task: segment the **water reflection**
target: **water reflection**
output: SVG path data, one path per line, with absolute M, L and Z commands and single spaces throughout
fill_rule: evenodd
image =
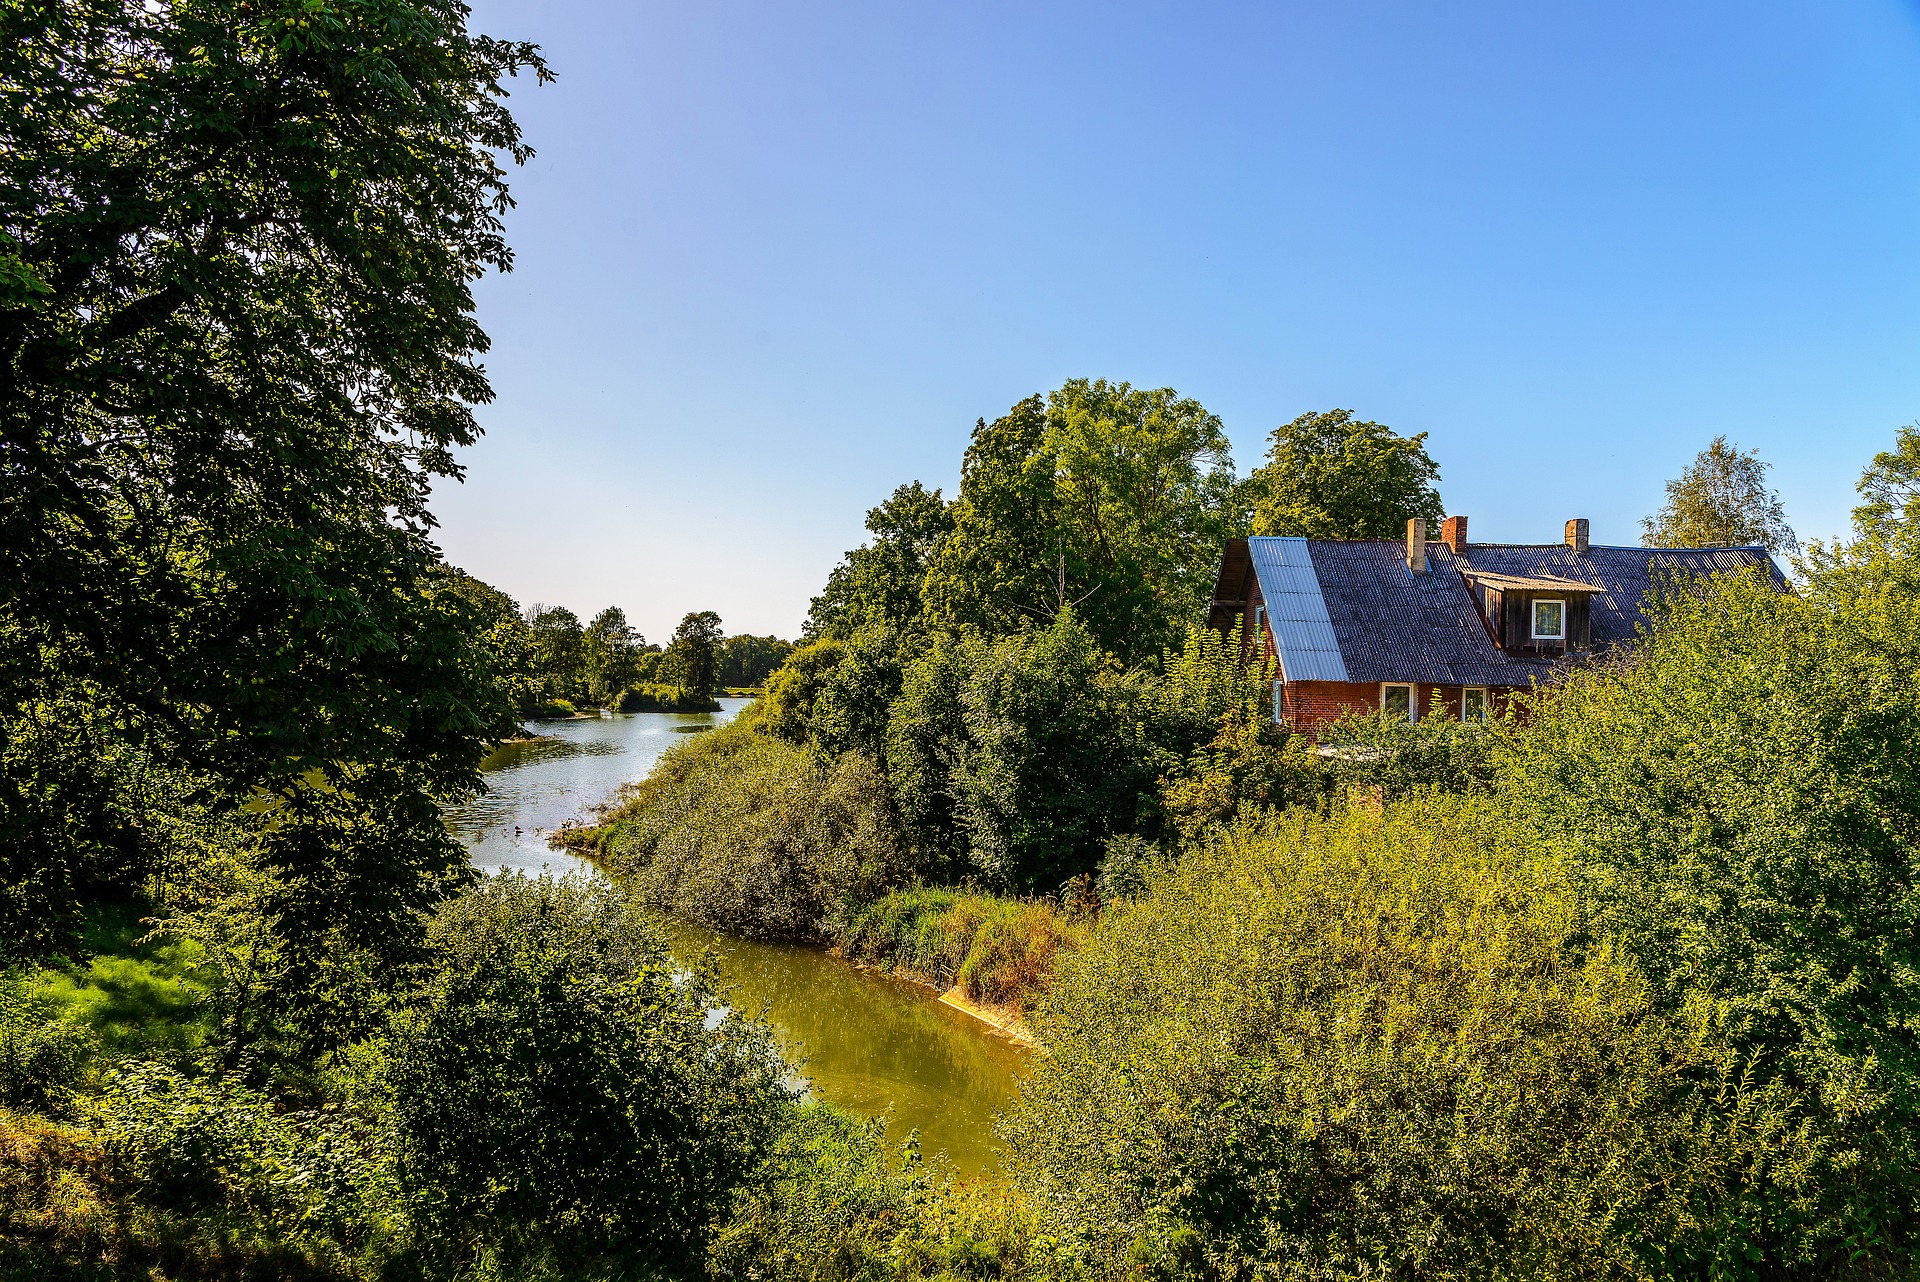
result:
M 687 960 L 712 947 L 719 955 L 721 976 L 738 1008 L 769 1018 L 785 1052 L 819 1095 L 860 1114 L 891 1113 L 890 1138 L 896 1142 L 918 1129 L 923 1152 L 945 1151 L 964 1172 L 994 1168 L 992 1117 L 1010 1098 L 1027 1053 L 923 988 L 856 968 L 812 948 L 748 942 L 678 923 L 666 923 L 678 955 Z M 594 876 L 591 864 L 547 847 L 545 834 L 569 821 L 585 821 L 624 784 L 644 777 L 682 735 L 707 730 L 730 719 L 747 701 L 729 698 L 715 714 L 634 714 L 539 724 L 543 737 L 500 747 L 482 763 L 490 791 L 445 815 L 481 870 Z
M 707 730 L 732 718 L 748 700 L 724 699 L 720 713 L 642 713 L 535 723 L 539 738 L 498 746 L 481 764 L 490 791 L 463 805 L 449 808 L 444 817 L 450 829 L 468 847 L 475 866 L 488 871 L 512 870 L 535 874 L 545 871 L 556 875 L 591 871 L 582 860 L 547 848 L 545 835 L 565 823 L 590 821 L 593 808 L 613 797 L 623 784 L 643 778 L 683 730 Z
M 821 1096 L 862 1115 L 890 1114 L 889 1140 L 896 1143 L 917 1129 L 924 1154 L 944 1150 L 962 1171 L 980 1171 L 997 1166 L 992 1118 L 1012 1100 L 1015 1076 L 1024 1066 L 1028 1052 L 969 1016 L 940 1002 L 932 990 L 850 965 L 813 948 L 742 940 L 675 921 L 664 923 L 679 957 L 690 959 L 709 947 L 719 954 L 721 974 L 733 1005 L 748 1013 L 765 1015 L 774 1026 L 783 1052 Z

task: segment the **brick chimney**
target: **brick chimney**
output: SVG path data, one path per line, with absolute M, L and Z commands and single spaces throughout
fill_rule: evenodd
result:
M 1455 556 L 1462 556 L 1466 553 L 1468 517 L 1462 515 L 1445 517 L 1441 526 L 1441 541 L 1447 544 Z
M 1426 519 L 1417 517 L 1408 519 L 1407 532 L 1406 561 L 1410 572 L 1417 575 L 1427 572 L 1426 539 Z
M 1584 518 L 1576 518 L 1565 522 L 1565 543 L 1577 553 L 1586 553 L 1589 548 L 1589 520 Z

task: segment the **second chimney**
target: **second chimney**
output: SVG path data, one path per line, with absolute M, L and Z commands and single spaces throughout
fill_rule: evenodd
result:
M 1568 520 L 1565 527 L 1565 543 L 1577 553 L 1586 553 L 1589 549 L 1589 521 L 1585 517 Z
M 1410 572 L 1417 575 L 1427 571 L 1426 542 L 1426 523 L 1424 518 L 1415 517 L 1408 520 L 1406 554 L 1407 565 Z
M 1441 526 L 1441 539 L 1456 556 L 1465 556 L 1467 540 L 1467 517 L 1463 515 L 1445 517 Z

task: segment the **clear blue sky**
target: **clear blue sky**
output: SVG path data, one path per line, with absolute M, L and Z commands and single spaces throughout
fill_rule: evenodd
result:
M 435 496 L 448 557 L 520 598 L 590 611 L 616 603 L 654 640 L 691 609 L 717 609 L 729 631 L 793 635 L 832 563 L 861 538 L 864 509 L 912 478 L 952 491 L 971 424 L 1076 375 L 1177 387 L 1225 419 L 1242 473 L 1258 464 L 1270 429 L 1304 411 L 1339 407 L 1430 438 L 1448 511 L 1468 513 L 1476 540 L 1548 541 L 1568 516 L 1590 516 L 1596 542 L 1632 543 L 1663 486 L 1717 432 L 1761 451 L 1803 537 L 1842 531 L 1859 468 L 1920 412 L 1920 21 L 1904 3 L 1333 4 L 638 3 L 478 0 L 475 29 L 542 43 L 559 80 L 513 99 L 538 159 L 514 175 L 516 271 L 478 288 L 495 390 L 465 482 Z

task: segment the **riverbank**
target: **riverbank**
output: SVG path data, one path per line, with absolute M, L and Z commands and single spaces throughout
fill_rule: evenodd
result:
M 1057 956 L 1080 945 L 1088 926 L 1045 899 L 1018 899 L 918 883 L 912 862 L 890 829 L 884 786 L 857 757 L 827 766 L 803 750 L 738 722 L 667 752 L 652 772 L 599 814 L 597 823 L 549 833 L 548 844 L 592 861 L 664 915 L 748 939 L 806 943 L 954 995 L 957 1006 L 1000 1030 L 1024 1029 L 1024 1011 L 1047 988 Z

